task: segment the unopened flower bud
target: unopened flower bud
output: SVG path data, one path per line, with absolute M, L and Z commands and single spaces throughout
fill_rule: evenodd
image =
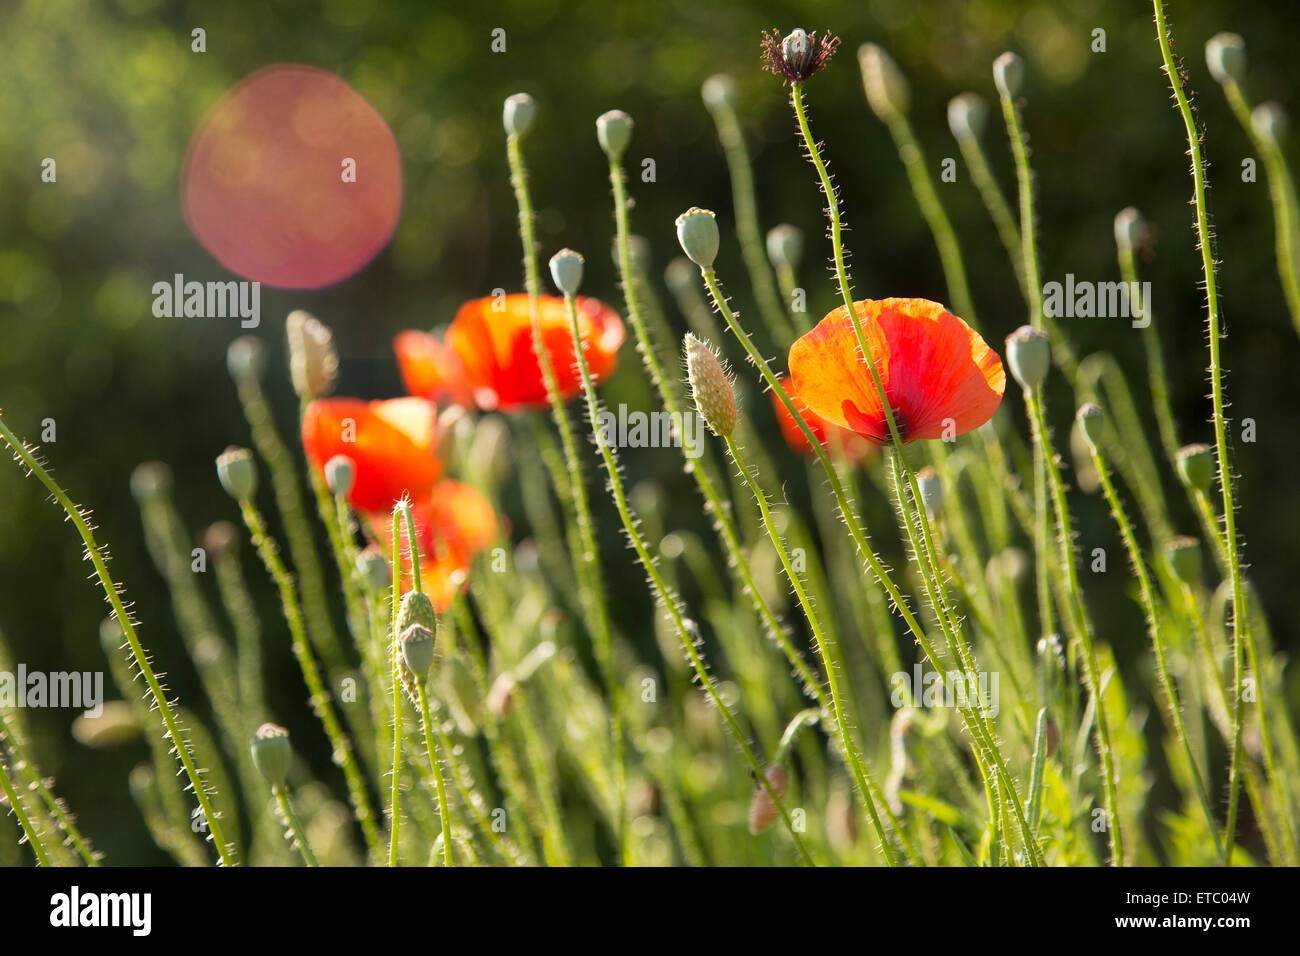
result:
M 702 269 L 711 269 L 720 246 L 720 236 L 714 212 L 696 207 L 692 207 L 678 217 L 676 221 L 677 236 L 682 249 L 691 260 Z
M 948 106 L 948 122 L 954 137 L 961 141 L 968 139 L 979 139 L 985 127 L 988 111 L 985 101 L 975 93 L 967 92 L 950 99 Z
M 1164 546 L 1165 555 L 1172 570 L 1182 582 L 1190 584 L 1200 580 L 1202 556 L 1199 542 L 1194 538 L 1186 536 L 1179 536 L 1171 539 Z
M 733 388 L 717 356 L 707 344 L 691 333 L 687 333 L 684 339 L 684 353 L 689 381 L 697 410 L 712 432 L 719 437 L 729 436 L 734 430 L 737 422 L 737 412 Z
M 431 601 L 426 593 L 414 590 L 407 592 L 402 598 L 399 607 L 396 623 L 396 630 L 399 635 L 404 633 L 412 624 L 419 624 L 432 631 L 437 631 L 436 612 Z
M 516 93 L 505 99 L 503 109 L 503 126 L 508 136 L 521 139 L 530 131 L 534 124 L 537 112 L 536 102 L 532 96 L 526 93 Z
M 620 161 L 630 142 L 634 125 L 631 116 L 622 110 L 611 110 L 601 115 L 596 121 L 598 142 L 610 161 Z
M 133 470 L 130 479 L 130 490 L 137 503 L 142 505 L 170 492 L 172 485 L 172 471 L 166 463 L 158 461 L 143 462 Z
M 1145 223 L 1137 207 L 1130 206 L 1121 210 L 1116 216 L 1114 222 L 1114 232 L 1117 245 L 1122 251 L 1130 252 L 1137 248 L 1142 234 L 1145 228 Z
M 670 261 L 665 270 L 665 282 L 675 296 L 692 291 L 699 280 L 699 271 L 687 258 L 679 256 Z
M 1024 64 L 1022 59 L 1016 54 L 1012 52 L 1005 52 L 995 59 L 993 66 L 993 74 L 996 86 L 1002 96 L 1013 98 L 1017 96 L 1023 84 L 1024 72 Z
M 244 335 L 234 340 L 227 349 L 227 366 L 230 376 L 237 382 L 248 380 L 260 380 L 265 370 L 265 348 L 260 339 L 251 335 Z
M 752 798 L 749 810 L 749 830 L 752 835 L 758 835 L 771 826 L 778 818 L 779 812 L 767 789 L 760 784 L 756 784 L 756 788 Z M 784 767 L 772 766 L 765 771 L 765 777 L 778 798 L 784 798 L 788 788 L 788 773 Z
M 251 747 L 252 760 L 256 768 L 274 789 L 284 785 L 292 759 L 292 752 L 289 740 L 289 733 L 286 728 L 270 723 L 263 723 L 255 733 Z
M 1205 53 L 1207 66 L 1214 79 L 1221 84 L 1232 82 L 1240 83 L 1244 78 L 1246 67 L 1246 53 L 1244 41 L 1240 35 L 1229 32 L 1222 32 L 1213 36 L 1206 42 Z
M 1178 452 L 1176 458 L 1176 466 L 1182 480 L 1193 489 L 1203 492 L 1208 491 L 1214 473 L 1215 461 L 1214 449 L 1203 443 L 1194 443 L 1183 447 Z
M 711 112 L 716 112 L 722 109 L 734 109 L 735 91 L 735 79 L 729 75 L 720 73 L 709 77 L 702 86 L 701 95 L 704 103 Z
M 1090 448 L 1094 453 L 1098 452 L 1102 439 L 1102 428 L 1104 421 L 1104 412 L 1097 404 L 1089 402 L 1082 405 L 1075 414 L 1082 433 Z
M 373 545 L 367 547 L 358 554 L 356 561 L 358 570 L 373 592 L 382 592 L 391 585 L 390 570 L 388 562 L 381 551 Z
M 864 43 L 858 50 L 859 63 L 866 94 L 870 107 L 881 120 L 887 122 L 907 113 L 910 105 L 910 93 L 908 83 L 895 62 L 883 48 L 873 43 Z
M 569 249 L 563 249 L 551 258 L 549 264 L 552 279 L 557 288 L 567 297 L 576 296 L 581 285 L 585 259 L 579 254 Z
M 1046 332 L 1023 325 L 1006 338 L 1006 351 L 1008 363 L 1015 378 L 1024 390 L 1031 390 L 1042 384 L 1048 373 L 1050 366 L 1050 342 Z
M 308 400 L 327 394 L 333 387 L 338 373 L 338 357 L 331 329 L 303 310 L 295 310 L 285 319 L 290 355 L 290 370 L 295 391 L 302 398 Z
M 72 735 L 80 743 L 93 749 L 111 749 L 133 741 L 140 735 L 141 729 L 135 719 L 133 710 L 127 702 L 119 700 L 103 703 L 99 716 L 92 717 L 84 713 L 76 717 L 72 726 Z
M 216 458 L 216 465 L 219 481 L 228 494 L 237 501 L 241 503 L 248 501 L 253 497 L 257 486 L 257 468 L 251 452 L 246 448 L 230 447 Z
M 205 530 L 202 537 L 203 546 L 211 555 L 218 556 L 233 552 L 237 546 L 239 538 L 237 530 L 231 522 L 223 520 L 214 523 Z
M 1270 101 L 1261 104 L 1252 111 L 1251 118 L 1251 125 L 1256 134 L 1263 139 L 1274 144 L 1278 144 L 1286 132 L 1288 125 L 1287 115 L 1281 106 L 1277 102 Z
M 413 624 L 401 634 L 400 641 L 402 659 L 406 666 L 418 679 L 426 676 L 434 664 L 435 646 L 435 635 L 430 629 L 420 624 Z
M 766 238 L 766 246 L 769 258 L 774 267 L 796 270 L 801 260 L 803 249 L 803 235 L 801 230 L 791 224 L 780 224 L 769 231 Z
M 324 467 L 325 480 L 328 488 L 336 497 L 346 497 L 352 489 L 355 478 L 355 465 L 352 459 L 344 455 L 335 455 L 328 460 Z
M 943 505 L 944 495 L 942 482 L 934 468 L 930 466 L 925 466 L 916 473 L 917 480 L 923 503 L 928 514 L 933 517 L 939 513 Z

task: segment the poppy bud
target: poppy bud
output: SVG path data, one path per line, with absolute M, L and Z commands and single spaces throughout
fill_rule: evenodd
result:
M 611 110 L 601 115 L 596 122 L 598 140 L 603 151 L 613 163 L 621 159 L 630 141 L 634 124 L 631 116 L 621 110 Z
M 995 59 L 993 66 L 993 74 L 996 86 L 1002 96 L 1009 98 L 1013 98 L 1018 95 L 1023 83 L 1024 73 L 1024 64 L 1022 59 L 1016 54 L 1012 52 L 1005 52 Z
M 910 95 L 908 83 L 895 62 L 882 47 L 873 43 L 865 43 L 859 48 L 858 55 L 866 95 L 871 108 L 881 120 L 887 122 L 907 113 L 910 105 Z
M 509 711 L 517 684 L 517 680 L 511 672 L 505 670 L 493 681 L 486 700 L 486 705 L 489 712 L 498 718 L 505 716 Z
M 967 139 L 978 139 L 985 127 L 988 112 L 986 102 L 975 93 L 966 92 L 952 98 L 948 105 L 948 122 L 954 137 L 960 141 Z
M 698 271 L 686 257 L 677 257 L 670 261 L 665 270 L 665 282 L 675 295 L 681 295 L 694 290 L 698 277 Z
M 727 437 L 733 432 L 737 421 L 737 412 L 733 388 L 726 373 L 713 350 L 701 340 L 691 333 L 687 333 L 682 341 L 689 382 L 698 412 L 714 434 L 720 437 Z
M 1206 43 L 1205 52 L 1207 66 L 1214 79 L 1221 84 L 1232 82 L 1240 83 L 1244 78 L 1246 66 L 1246 52 L 1243 38 L 1237 34 L 1229 32 L 1221 32 L 1211 37 Z
M 240 503 L 248 502 L 254 495 L 257 485 L 257 468 L 251 452 L 244 448 L 230 447 L 216 458 L 216 464 L 219 481 L 228 494 Z
M 1251 112 L 1251 125 L 1256 134 L 1263 139 L 1274 144 L 1278 143 L 1285 134 L 1288 126 L 1288 119 L 1286 113 L 1278 103 L 1270 101 L 1259 105 Z
M 90 717 L 83 713 L 75 718 L 72 727 L 72 735 L 80 744 L 95 749 L 111 749 L 133 741 L 140 735 L 141 728 L 135 720 L 131 706 L 126 701 L 103 702 L 100 716 Z
M 1114 232 L 1117 245 L 1121 251 L 1130 252 L 1137 247 L 1139 239 L 1146 226 L 1140 212 L 1135 207 L 1129 206 L 1117 213 L 1114 222 Z
M 412 590 L 403 595 L 399 607 L 396 623 L 396 633 L 402 636 L 413 624 L 419 624 L 431 631 L 436 631 L 437 627 L 436 612 L 431 601 L 425 592 Z
M 356 561 L 358 570 L 373 591 L 380 592 L 391 585 L 389 563 L 379 549 L 373 546 L 368 546 L 357 555 Z
M 1006 338 L 1007 359 L 1013 375 L 1022 387 L 1028 391 L 1038 387 L 1046 378 L 1050 365 L 1050 342 L 1046 332 L 1027 326 L 1021 326 Z
M 256 768 L 274 789 L 284 785 L 292 758 L 292 753 L 289 740 L 289 733 L 286 728 L 270 723 L 263 723 L 255 733 L 251 747 L 252 760 Z
M 934 468 L 930 466 L 925 466 L 916 473 L 917 480 L 923 503 L 929 516 L 933 518 L 942 508 L 944 497 L 942 482 Z
M 723 109 L 734 109 L 735 89 L 735 83 L 734 78 L 727 74 L 720 73 L 707 78 L 701 89 L 701 95 L 704 103 L 709 110 L 715 113 Z
M 1202 443 L 1194 443 L 1183 447 L 1178 452 L 1176 458 L 1177 469 L 1182 480 L 1193 489 L 1203 492 L 1208 491 L 1214 472 L 1214 451 L 1209 445 Z
M 758 835 L 768 828 L 777 820 L 779 812 L 767 789 L 757 784 L 749 809 L 749 830 L 752 835 Z M 769 784 L 778 797 L 783 799 L 788 789 L 788 772 L 781 766 L 774 766 L 767 768 L 765 775 Z
M 168 465 L 158 461 L 140 463 L 133 471 L 130 478 L 130 490 L 137 503 L 143 505 L 159 496 L 166 495 L 172 487 L 172 474 Z
M 530 131 L 534 124 L 537 111 L 536 102 L 532 96 L 526 93 L 518 93 L 510 96 L 504 101 L 503 112 L 503 124 L 505 131 L 509 137 L 521 139 Z
M 551 258 L 549 264 L 552 279 L 557 288 L 567 297 L 576 296 L 583 278 L 584 258 L 579 254 L 569 249 L 563 249 Z
M 791 224 L 781 224 L 770 230 L 766 238 L 766 246 L 769 258 L 775 267 L 796 270 L 801 260 L 803 249 L 803 235 L 801 230 Z
M 265 370 L 265 348 L 260 339 L 251 335 L 244 335 L 234 340 L 227 349 L 227 365 L 229 373 L 236 382 L 247 380 L 260 380 Z
M 1201 575 L 1201 551 L 1199 542 L 1194 538 L 1187 536 L 1179 536 L 1171 539 L 1164 546 L 1165 555 L 1171 568 L 1179 579 L 1185 583 L 1191 584 L 1199 580 Z
M 303 310 L 295 310 L 285 319 L 290 355 L 290 370 L 295 391 L 301 398 L 309 400 L 328 393 L 333 387 L 338 371 L 338 358 L 332 332 L 327 326 Z
M 702 269 L 711 269 L 720 246 L 720 237 L 714 212 L 696 207 L 692 207 L 676 219 L 677 236 L 682 249 L 691 260 Z
M 401 635 L 401 655 L 406 666 L 418 679 L 428 674 L 434 663 L 435 639 L 434 633 L 428 628 L 418 623 L 410 626 Z
M 202 537 L 203 546 L 211 555 L 218 556 L 232 552 L 237 547 L 238 535 L 234 525 L 230 522 L 225 520 L 216 522 L 207 528 Z
M 355 479 L 355 465 L 352 459 L 344 455 L 335 455 L 328 460 L 324 467 L 324 473 L 327 486 L 336 497 L 346 497 L 351 490 Z
M 1079 408 L 1076 415 L 1081 430 L 1090 448 L 1095 454 L 1098 450 L 1102 439 L 1102 427 L 1104 419 L 1104 411 L 1094 403 L 1088 402 Z

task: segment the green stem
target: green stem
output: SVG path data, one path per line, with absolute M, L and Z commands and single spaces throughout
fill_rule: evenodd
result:
M 992 221 L 1010 260 L 1016 279 L 1028 301 L 1031 294 L 1025 276 L 1022 240 L 1008 204 L 990 169 L 979 139 L 973 136 L 957 136 L 958 144 L 969 170 L 971 178 Z
M 273 790 L 273 794 L 289 828 L 295 843 L 299 849 L 307 866 L 318 868 L 319 864 L 307 838 L 306 832 L 298 818 L 286 789 L 281 786 L 275 786 Z
M 403 708 L 402 701 L 402 691 L 397 657 L 400 637 L 396 628 L 401 597 L 401 561 L 399 512 L 395 509 L 392 519 L 390 562 L 392 576 L 390 612 L 392 616 L 390 640 L 391 650 L 388 656 L 388 663 L 391 674 L 391 686 L 393 705 L 393 738 L 389 819 L 390 838 L 388 860 L 388 867 L 397 867 L 399 863 L 400 829 L 401 820 L 400 793 Z
M 0 787 L 6 797 L 9 806 L 17 818 L 24 834 L 35 855 L 40 866 L 47 868 L 51 865 L 50 859 L 41 836 L 31 821 L 9 777 L 9 768 L 3 758 L 3 752 L 0 750 Z
M 431 729 L 432 722 L 430 716 L 427 693 L 423 680 L 417 674 L 417 685 L 418 699 L 426 746 L 435 783 L 443 845 L 443 862 L 446 867 L 454 866 L 451 834 L 449 804 L 447 797 L 441 765 Z
M 37 792 L 56 825 L 71 841 L 84 863 L 89 867 L 100 867 L 99 859 L 88 841 L 84 838 L 63 801 L 53 792 L 40 772 L 28 757 L 17 735 L 0 713 L 0 756 L 6 746 L 12 754 L 11 766 L 18 768 L 27 780 L 27 789 Z

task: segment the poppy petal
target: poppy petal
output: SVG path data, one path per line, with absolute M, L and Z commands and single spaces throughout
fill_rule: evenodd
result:
M 408 329 L 398 334 L 393 343 L 399 366 L 408 394 L 436 401 L 448 401 L 463 405 L 471 404 L 472 395 L 465 379 L 465 371 L 457 353 L 432 334 Z

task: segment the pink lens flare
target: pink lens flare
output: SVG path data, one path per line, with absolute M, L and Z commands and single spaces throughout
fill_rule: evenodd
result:
M 314 289 L 340 282 L 365 267 L 392 238 L 401 211 L 402 185 L 399 150 L 387 123 L 362 96 L 338 76 L 318 68 L 297 64 L 273 64 L 244 77 L 214 105 L 191 138 L 180 178 L 180 197 L 185 220 L 198 241 L 224 266 L 245 278 L 281 288 Z

